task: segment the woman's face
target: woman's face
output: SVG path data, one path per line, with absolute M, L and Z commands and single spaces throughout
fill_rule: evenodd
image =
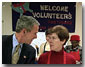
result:
M 58 51 L 62 50 L 62 47 L 65 41 L 64 39 L 64 41 L 60 41 L 60 40 L 57 34 L 55 33 L 51 33 L 53 34 L 49 35 L 49 39 L 50 49 L 53 51 L 60 52 Z

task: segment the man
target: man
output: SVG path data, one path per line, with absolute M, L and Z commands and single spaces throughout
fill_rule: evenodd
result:
M 65 47 L 65 51 L 70 54 L 74 56 L 76 60 L 77 65 L 78 64 L 81 64 L 82 62 L 82 47 L 79 45 L 80 41 L 80 36 L 78 35 L 72 35 L 70 39 L 72 45 L 69 45 Z
M 26 16 L 24 15 L 20 17 L 17 22 L 16 27 L 16 33 L 12 35 L 4 36 L 2 38 L 2 63 L 5 64 L 31 64 L 35 63 L 35 50 L 30 44 L 34 38 L 37 38 L 37 34 L 39 27 L 40 24 L 39 23 L 37 20 L 30 16 Z M 21 46 L 16 50 L 16 49 L 19 44 Z M 16 51 L 18 53 L 15 55 Z

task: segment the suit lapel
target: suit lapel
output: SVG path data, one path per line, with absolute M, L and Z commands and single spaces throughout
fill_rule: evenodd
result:
M 23 45 L 20 56 L 18 63 L 19 64 L 25 64 L 25 60 L 26 62 L 28 52 L 27 52 L 25 44 L 23 44 Z

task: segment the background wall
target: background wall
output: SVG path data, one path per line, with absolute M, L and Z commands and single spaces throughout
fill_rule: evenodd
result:
M 3 2 L 2 5 L 2 35 L 9 35 L 14 33 L 14 31 L 12 31 L 12 13 L 11 6 L 11 2 Z M 76 5 L 76 20 L 75 24 L 76 22 L 75 26 L 76 24 L 75 29 L 75 33 L 70 33 L 70 36 L 74 34 L 80 35 L 80 40 L 81 38 L 80 44 L 82 47 L 82 3 L 81 2 L 77 2 Z M 32 43 L 32 46 L 38 45 L 40 48 L 41 43 L 45 42 L 46 41 L 45 38 L 45 33 L 43 32 L 39 32 L 37 35 L 37 39 L 34 39 Z M 71 45 L 70 44 L 70 42 L 69 40 L 67 44 Z

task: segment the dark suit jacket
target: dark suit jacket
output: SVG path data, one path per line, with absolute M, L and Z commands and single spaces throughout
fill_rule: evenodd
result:
M 2 37 L 2 64 L 11 64 L 12 58 L 12 53 L 13 43 L 12 45 L 13 41 L 12 43 L 13 38 L 12 40 L 13 35 L 5 35 L 3 36 Z M 35 58 L 36 54 L 34 53 L 36 53 L 35 49 L 31 46 L 27 44 L 23 44 L 23 45 L 20 56 L 19 60 L 17 64 L 31 64 L 35 63 Z

